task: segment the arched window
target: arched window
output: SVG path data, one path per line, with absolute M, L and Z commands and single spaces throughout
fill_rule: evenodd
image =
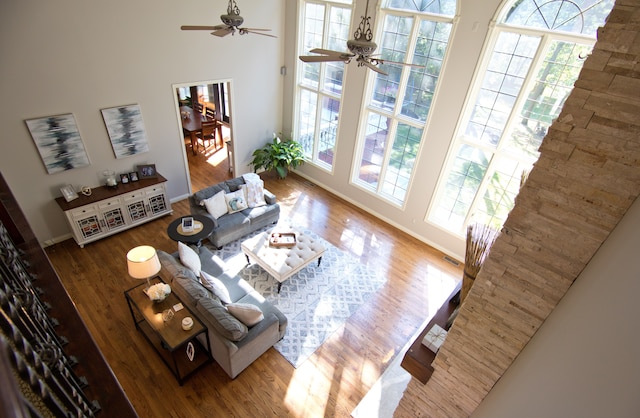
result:
M 511 0 L 502 8 L 489 41 L 487 52 L 468 97 L 466 107 L 457 127 L 456 134 L 445 169 L 439 180 L 436 196 L 428 213 L 428 221 L 461 235 L 469 223 L 478 222 L 500 228 L 512 208 L 522 180 L 539 157 L 538 149 L 552 121 L 557 117 L 579 74 L 585 58 L 589 55 L 595 41 L 597 28 L 603 25 L 614 4 L 614 0 L 553 0 L 549 1 L 523 0 Z
M 355 184 L 378 195 L 395 204 L 403 205 L 412 178 L 417 157 L 423 141 L 423 136 L 443 65 L 456 11 L 456 0 L 383 0 L 377 21 L 381 22 L 376 41 L 378 45 L 376 52 L 384 60 L 417 64 L 413 67 L 386 62 L 379 67 L 389 75 L 370 73 L 373 83 L 367 106 L 363 111 L 364 119 L 360 134 L 352 179 Z

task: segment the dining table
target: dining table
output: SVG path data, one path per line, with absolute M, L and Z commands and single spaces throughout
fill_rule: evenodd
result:
M 222 135 L 222 122 L 196 111 L 192 108 L 188 106 L 180 106 L 180 112 L 182 127 L 185 134 L 189 134 L 193 155 L 197 155 L 197 134 L 202 131 L 202 121 L 215 121 L 218 138 L 222 143 L 223 142 Z

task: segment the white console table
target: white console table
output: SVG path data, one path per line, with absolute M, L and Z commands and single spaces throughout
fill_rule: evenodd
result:
M 126 184 L 119 184 L 115 189 L 104 186 L 93 188 L 90 196 L 85 196 L 81 194 L 79 198 L 68 202 L 61 196 L 55 199 L 58 204 L 65 214 L 75 240 L 82 249 L 86 244 L 120 232 L 173 212 L 165 188 L 166 179 L 158 174 L 157 178 L 148 178 Z

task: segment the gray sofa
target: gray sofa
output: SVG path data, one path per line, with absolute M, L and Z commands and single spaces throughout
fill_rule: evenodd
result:
M 239 212 L 224 215 L 216 219 L 211 215 L 207 211 L 203 204 L 203 201 L 213 196 L 217 193 L 222 190 L 228 193 L 237 191 L 240 185 L 245 184 L 243 177 L 238 177 L 233 179 L 222 182 L 199 191 L 190 196 L 189 200 L 192 213 L 208 216 L 214 221 L 214 230 L 208 239 L 213 245 L 219 249 L 228 243 L 236 240 L 260 228 L 268 225 L 277 223 L 280 212 L 280 208 L 276 201 L 276 196 L 264 188 L 264 194 L 266 205 L 253 208 L 248 208 Z
M 274 306 L 264 298 L 244 280 L 237 276 L 232 276 L 226 272 L 225 263 L 205 247 L 190 247 L 197 252 L 201 262 L 202 270 L 221 280 L 227 289 L 232 302 L 251 304 L 260 308 L 265 318 L 255 325 L 248 327 L 229 313 L 218 297 L 204 287 L 192 271 L 181 263 L 178 252 L 171 254 L 158 250 L 158 256 L 163 268 L 160 273 L 166 283 L 170 284 L 172 290 L 193 313 L 207 326 L 212 355 L 216 361 L 231 378 L 235 377 L 283 337 L 287 326 L 287 318 Z

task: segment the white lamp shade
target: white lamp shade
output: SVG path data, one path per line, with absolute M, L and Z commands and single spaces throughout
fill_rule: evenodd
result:
M 147 279 L 157 274 L 162 269 L 155 248 L 148 246 L 140 246 L 132 249 L 127 253 L 127 260 L 128 272 L 131 277 L 138 279 Z

